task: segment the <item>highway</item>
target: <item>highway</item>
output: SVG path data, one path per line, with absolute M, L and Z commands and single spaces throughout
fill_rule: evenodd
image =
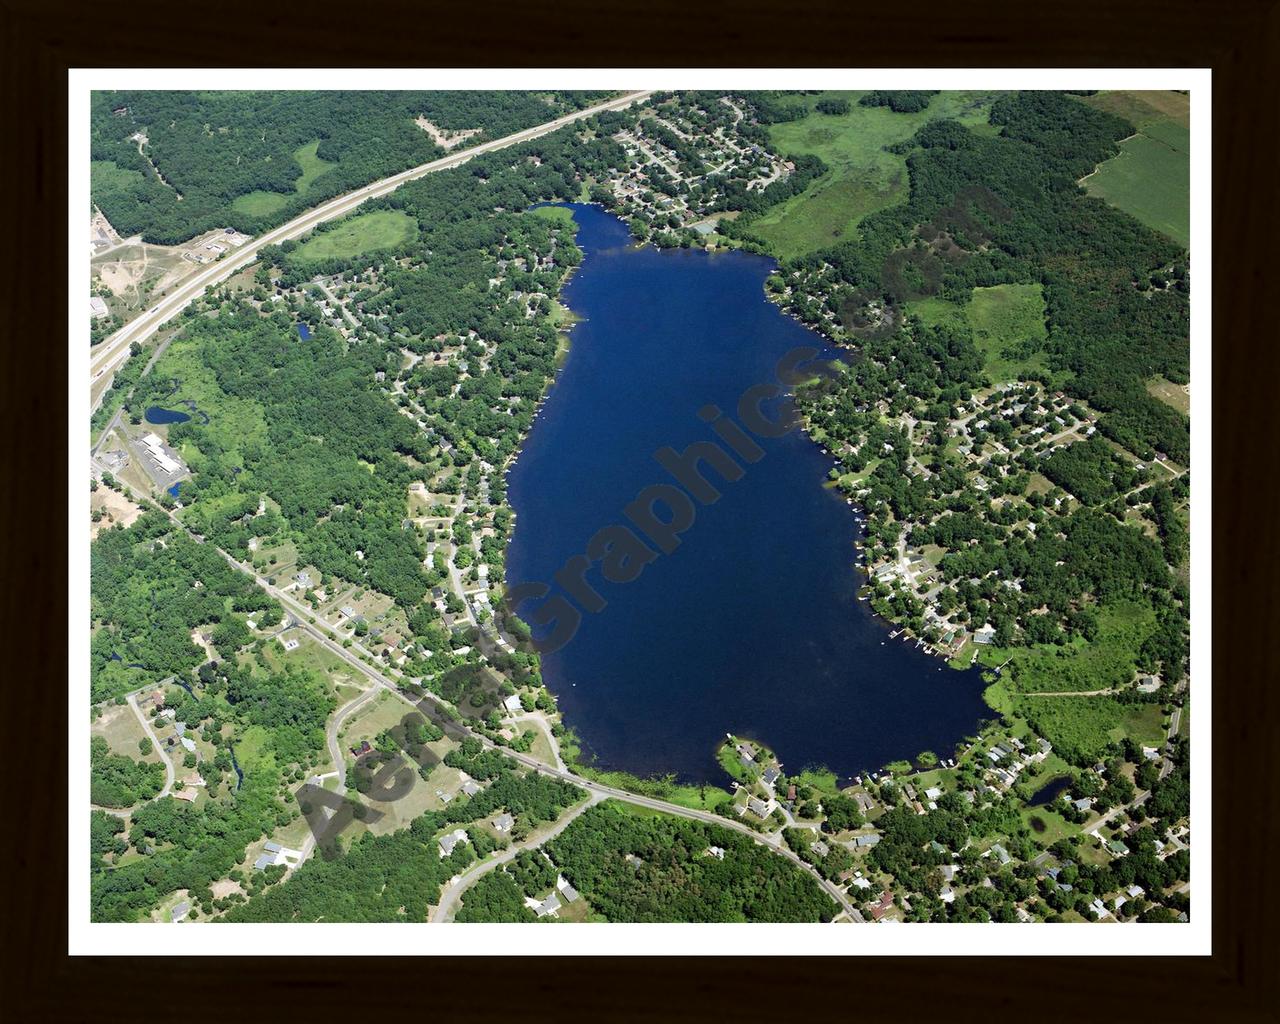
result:
M 128 359 L 131 345 L 135 342 L 142 343 L 207 289 L 220 283 L 252 262 L 263 247 L 299 237 L 321 223 L 344 216 L 366 201 L 386 195 L 408 182 L 434 172 L 458 167 L 474 157 L 534 139 L 601 112 L 618 109 L 643 101 L 653 93 L 649 90 L 632 92 L 505 137 L 475 146 L 409 169 L 328 201 L 269 231 L 227 254 L 177 287 L 173 292 L 111 336 L 90 354 L 90 390 Z M 96 400 L 91 399 L 91 412 L 96 410 L 107 387 L 102 387 Z

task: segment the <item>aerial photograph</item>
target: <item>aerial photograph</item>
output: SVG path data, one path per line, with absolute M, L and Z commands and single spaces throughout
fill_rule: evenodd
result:
M 73 547 L 86 544 L 88 626 L 70 713 L 89 800 L 85 920 L 93 924 L 346 923 L 1180 924 L 1191 927 L 1191 92 L 1140 90 L 436 90 L 204 87 L 91 91 L 86 195 L 72 206 L 76 274 L 76 349 L 89 329 L 89 480 L 74 486 Z

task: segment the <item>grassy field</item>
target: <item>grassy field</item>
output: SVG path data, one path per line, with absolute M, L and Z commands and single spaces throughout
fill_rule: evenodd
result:
M 1183 385 L 1176 384 L 1161 376 L 1157 375 L 1146 382 L 1146 390 L 1154 397 L 1164 402 L 1185 415 L 1190 415 L 1190 395 Z
M 1014 697 L 1018 713 L 1031 722 L 1037 733 L 1044 736 L 1066 759 L 1078 764 L 1087 762 L 1101 755 L 1109 744 L 1128 737 L 1139 743 L 1150 746 L 1159 744 L 1163 735 L 1163 715 L 1158 705 L 1123 705 L 1108 696 L 1091 697 Z
M 1172 91 L 1107 90 L 1081 99 L 1086 104 L 1122 117 L 1140 129 L 1156 121 L 1169 120 L 1185 128 L 1190 128 L 1190 96 Z
M 983 354 L 985 368 L 994 383 L 1015 380 L 1019 373 L 1043 369 L 1046 357 L 1042 346 L 1047 337 L 1045 310 L 1041 285 L 1035 284 L 1007 284 L 986 288 L 975 288 L 966 313 L 972 329 L 975 344 Z M 1026 343 L 1026 354 L 1018 351 L 1018 346 Z
M 317 139 L 298 148 L 293 155 L 302 172 L 295 182 L 293 196 L 287 194 L 260 190 L 239 196 L 231 203 L 234 210 L 252 216 L 268 216 L 285 206 L 290 199 L 307 191 L 311 184 L 337 163 L 318 158 L 317 151 L 321 140 Z
M 418 233 L 417 222 L 410 216 L 400 211 L 382 210 L 358 216 L 343 222 L 331 230 L 315 234 L 296 251 L 300 259 L 322 259 L 332 257 L 351 257 L 373 251 L 396 248 L 414 239 Z
M 774 149 L 784 155 L 817 154 L 831 169 L 800 194 L 772 209 L 751 225 L 750 231 L 765 240 L 776 254 L 787 259 L 858 237 L 857 225 L 865 216 L 905 200 L 909 185 L 905 156 L 888 153 L 883 147 L 908 139 L 928 120 L 950 116 L 977 130 L 995 132 L 987 123 L 990 105 L 997 93 L 958 90 L 937 95 L 923 112 L 908 114 L 894 113 L 886 107 L 861 107 L 856 104 L 862 93 L 826 93 L 805 98 L 810 110 L 823 97 L 842 97 L 851 101 L 849 112 L 837 116 L 812 112 L 799 120 L 772 125 L 769 130 Z
M 1124 686 L 1133 680 L 1136 672 L 1134 655 L 1155 627 L 1155 615 L 1150 607 L 1135 603 L 1117 602 L 1101 609 L 1098 616 L 1099 631 L 1092 641 L 1080 639 L 1067 646 L 1041 645 L 1030 648 L 984 648 L 979 661 L 990 668 L 1008 662 L 1001 679 L 1011 692 L 1020 693 L 1086 692 Z
M 92 161 L 90 166 L 92 191 L 119 191 L 145 182 L 145 176 L 138 171 L 119 167 L 114 161 Z
M 983 354 L 985 368 L 993 383 L 1016 380 L 1019 374 L 1047 369 L 1046 356 L 1041 346 L 1047 336 L 1042 288 L 1039 283 L 1026 284 L 1009 284 L 973 289 L 971 301 L 964 307 L 940 298 L 926 298 L 906 303 L 906 313 L 919 317 L 926 325 L 968 325 L 972 330 L 975 344 Z M 1018 350 L 1025 342 L 1025 351 Z
M 574 224 L 573 211 L 562 206 L 540 206 L 529 211 L 532 215 L 560 223 L 564 226 L 572 228 Z
M 1090 105 L 1118 114 L 1134 124 L 1137 134 L 1121 143 L 1121 152 L 1082 181 L 1087 190 L 1185 246 L 1190 243 L 1189 166 L 1190 140 L 1189 131 L 1190 97 L 1174 92 L 1112 91 L 1087 98 Z

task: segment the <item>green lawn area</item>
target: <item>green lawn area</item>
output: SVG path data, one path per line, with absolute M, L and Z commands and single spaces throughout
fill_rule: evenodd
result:
M 924 111 L 909 114 L 892 112 L 888 107 L 862 107 L 857 104 L 862 92 L 831 92 L 804 98 L 810 110 L 825 96 L 849 99 L 850 111 L 836 116 L 813 112 L 798 120 L 769 126 L 773 148 L 784 155 L 817 154 L 831 169 L 800 194 L 773 208 L 752 223 L 749 231 L 765 240 L 775 254 L 787 259 L 858 237 L 857 224 L 867 215 L 904 201 L 909 187 L 905 156 L 888 153 L 884 147 L 909 139 L 926 121 L 949 116 L 977 130 L 993 131 L 988 124 L 989 108 L 997 93 L 977 91 L 954 91 L 936 95 Z
M 571 228 L 575 226 L 573 211 L 561 206 L 540 206 L 529 211 L 532 215 L 556 222 Z
M 1079 833 L 1079 827 L 1068 822 L 1059 814 L 1044 807 L 1024 809 L 1021 813 L 1022 819 L 1037 844 L 1043 848 L 1047 848 L 1062 839 Z
M 1189 167 L 1190 140 L 1188 128 L 1167 119 L 1154 122 L 1140 129 L 1138 134 L 1120 144 L 1121 153 L 1104 163 L 1083 181 L 1087 190 L 1133 216 L 1144 224 L 1185 246 L 1190 242 Z
M 332 229 L 314 234 L 296 252 L 299 259 L 323 259 L 331 257 L 351 257 L 378 250 L 396 248 L 413 240 L 418 234 L 418 223 L 409 215 L 401 211 L 381 210 L 357 216 L 342 222 Z
M 301 169 L 301 175 L 296 179 L 292 195 L 269 191 L 259 190 L 239 196 L 232 202 L 232 208 L 238 212 L 257 217 L 270 215 L 285 206 L 292 197 L 306 193 L 314 181 L 337 164 L 333 161 L 327 161 L 318 157 L 317 152 L 321 140 L 317 139 L 298 148 L 293 155 Z

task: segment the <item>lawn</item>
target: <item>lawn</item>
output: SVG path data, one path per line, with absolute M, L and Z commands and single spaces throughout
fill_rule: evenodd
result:
M 572 210 L 562 206 L 538 206 L 529 211 L 532 215 L 560 223 L 563 227 L 576 228 Z
M 1137 135 L 1121 143 L 1118 155 L 1100 165 L 1095 172 L 1082 180 L 1088 191 L 1130 214 L 1147 226 L 1186 246 L 1190 243 L 1189 160 L 1190 146 L 1189 129 L 1168 119 L 1154 122 L 1140 129 Z
M 862 93 L 827 93 L 805 98 L 810 110 L 823 97 L 841 97 L 850 100 L 849 112 L 837 116 L 813 112 L 798 120 L 769 126 L 773 148 L 784 155 L 817 154 L 831 169 L 800 194 L 770 210 L 752 223 L 749 231 L 765 240 L 774 253 L 786 259 L 858 238 L 857 225 L 865 216 L 904 201 L 909 187 L 905 156 L 886 152 L 884 147 L 909 139 L 926 121 L 944 117 L 954 118 L 976 130 L 991 131 L 988 121 L 990 105 L 998 93 L 960 91 L 938 94 L 924 111 L 908 114 L 892 112 L 888 107 L 861 107 L 856 104 Z
M 286 205 L 292 198 L 308 191 L 312 183 L 337 164 L 333 161 L 327 161 L 318 157 L 317 152 L 321 140 L 317 139 L 298 148 L 293 155 L 302 172 L 295 182 L 293 195 L 269 191 L 259 190 L 236 197 L 232 204 L 233 210 L 255 217 L 264 217 L 274 213 Z
M 1023 822 L 1031 833 L 1033 839 L 1041 848 L 1046 848 L 1063 839 L 1079 833 L 1079 827 L 1068 822 L 1059 814 L 1044 807 L 1024 809 L 1021 813 Z
M 397 248 L 417 238 L 418 224 L 412 217 L 402 211 L 380 210 L 345 220 L 330 230 L 316 233 L 296 251 L 297 257 L 303 260 L 335 257 L 348 258 L 379 250 Z

